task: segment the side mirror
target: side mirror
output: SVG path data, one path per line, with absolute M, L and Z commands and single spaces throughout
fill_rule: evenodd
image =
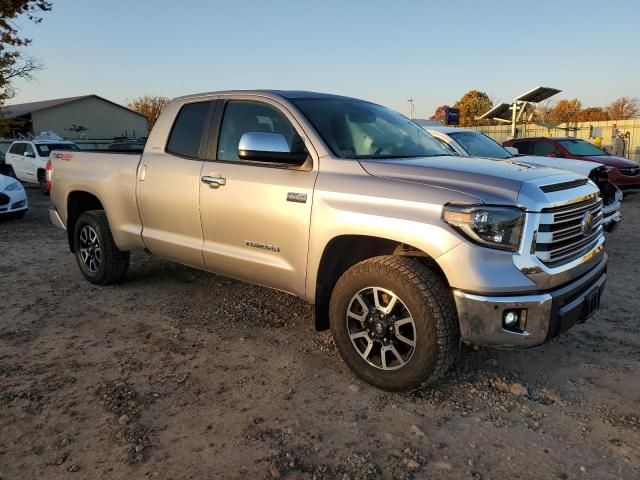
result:
M 505 147 L 504 147 L 510 154 L 514 156 L 518 156 L 519 155 L 519 151 L 517 148 L 509 146 Z
M 29 158 L 35 158 L 35 153 L 30 151 L 28 152 L 24 152 L 23 156 Z
M 241 138 L 238 147 L 238 157 L 243 160 L 249 160 L 274 163 L 278 163 L 290 165 L 301 165 L 306 161 L 308 154 L 306 151 L 300 152 L 291 152 L 288 144 L 284 136 L 278 133 L 262 132 L 245 132 Z

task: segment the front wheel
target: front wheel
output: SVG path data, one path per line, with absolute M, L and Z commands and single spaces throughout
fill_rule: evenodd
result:
M 330 319 L 333 336 L 338 350 L 347 365 L 363 380 L 379 388 L 393 391 L 410 390 L 431 382 L 444 374 L 454 361 L 459 347 L 459 327 L 453 298 L 448 288 L 434 272 L 415 259 L 397 256 L 384 256 L 369 259 L 359 263 L 347 270 L 338 281 L 333 291 L 330 303 Z
M 129 265 L 129 252 L 123 252 L 118 249 L 113 239 L 105 212 L 101 210 L 84 212 L 77 220 L 74 231 L 74 243 L 76 259 L 81 272 L 88 281 L 95 284 L 106 285 L 118 282 L 125 276 Z

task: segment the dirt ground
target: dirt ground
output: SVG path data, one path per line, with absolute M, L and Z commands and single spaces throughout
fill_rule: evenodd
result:
M 464 478 L 625 479 L 640 478 L 640 269 L 638 258 L 640 235 L 640 194 L 623 203 L 624 222 L 608 243 L 610 279 L 599 314 L 547 345 L 524 351 L 463 349 L 461 359 L 443 382 L 414 394 L 391 394 L 374 389 L 356 379 L 339 358 L 328 333 L 313 331 L 310 307 L 291 296 L 190 269 L 142 254 L 134 254 L 128 279 L 119 286 L 94 287 L 82 279 L 63 234 L 48 223 L 46 198 L 29 188 L 31 209 L 24 220 L 0 222 L 0 479 L 132 479 L 152 477 L 165 479 L 372 478 Z

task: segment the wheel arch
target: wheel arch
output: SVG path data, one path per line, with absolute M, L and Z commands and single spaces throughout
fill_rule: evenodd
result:
M 75 225 L 76 225 L 78 219 L 84 212 L 92 210 L 104 210 L 103 204 L 99 198 L 94 194 L 89 192 L 76 190 L 69 193 L 67 197 L 67 232 L 69 247 L 71 252 L 75 253 L 74 238 Z
M 317 331 L 329 329 L 329 303 L 334 285 L 343 273 L 356 264 L 369 258 L 387 255 L 413 257 L 430 268 L 443 280 L 445 284 L 449 285 L 444 271 L 431 256 L 422 250 L 411 245 L 387 238 L 354 234 L 333 237 L 326 245 L 322 253 L 317 272 L 314 299 L 314 326 Z

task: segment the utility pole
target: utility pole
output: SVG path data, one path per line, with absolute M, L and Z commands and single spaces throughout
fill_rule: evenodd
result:
M 412 119 L 413 119 L 414 109 L 414 100 L 415 99 L 411 98 L 409 100 L 408 98 L 409 108 L 409 118 Z

